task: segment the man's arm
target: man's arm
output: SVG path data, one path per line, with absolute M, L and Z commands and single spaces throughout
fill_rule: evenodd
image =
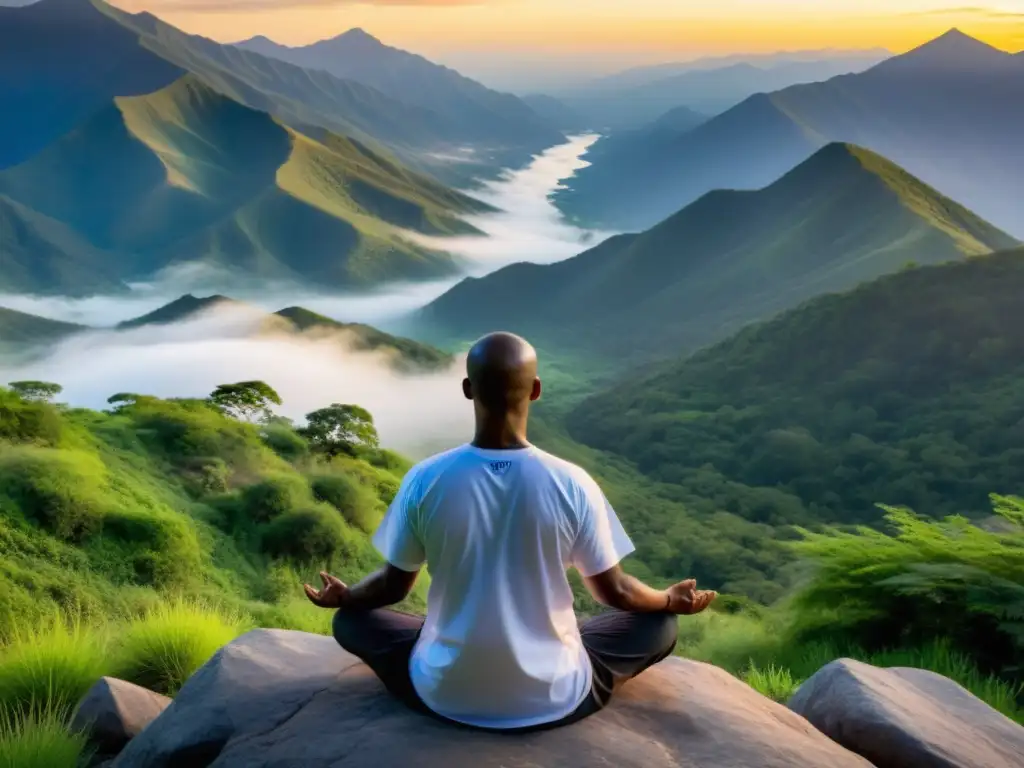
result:
M 349 587 L 335 577 L 322 571 L 321 576 L 325 586 L 322 590 L 316 590 L 308 584 L 304 585 L 307 596 L 315 605 L 325 608 L 335 608 L 355 612 L 365 612 L 390 606 L 402 601 L 411 592 L 420 571 L 406 571 L 389 564 L 365 577 L 353 587 Z
M 602 573 L 583 579 L 594 599 L 606 606 L 623 611 L 638 613 L 665 612 L 681 615 L 689 615 L 701 612 L 717 597 L 717 592 L 696 590 L 696 583 L 693 579 L 680 582 L 665 590 L 655 589 L 623 571 L 619 564 Z

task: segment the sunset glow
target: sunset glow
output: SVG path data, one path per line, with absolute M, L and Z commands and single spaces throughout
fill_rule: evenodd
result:
M 955 26 L 1002 49 L 1014 51 L 1024 49 L 1024 1 L 1010 0 L 973 7 L 952 7 L 940 0 L 718 0 L 709 3 L 690 0 L 462 0 L 354 2 L 263 0 L 119 0 L 118 5 L 130 11 L 150 10 L 176 26 L 226 42 L 262 34 L 286 44 L 304 44 L 360 26 L 388 43 L 426 54 L 493 51 L 527 53 L 587 56 L 600 52 L 639 62 L 692 56 L 794 49 L 886 47 L 897 53 L 907 50 Z

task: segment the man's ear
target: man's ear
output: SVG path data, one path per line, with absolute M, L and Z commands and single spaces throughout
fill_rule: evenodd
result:
M 465 399 L 471 400 L 473 399 L 472 386 L 469 378 L 464 378 L 462 384 L 462 388 Z
M 536 401 L 540 399 L 542 391 L 542 386 L 540 378 L 535 378 L 533 382 L 530 398 L 531 401 Z

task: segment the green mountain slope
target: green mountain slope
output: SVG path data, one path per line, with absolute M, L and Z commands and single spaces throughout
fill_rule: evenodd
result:
M 639 150 L 625 147 L 580 172 L 556 200 L 571 217 L 634 229 L 647 227 L 714 188 L 749 189 L 765 186 L 828 142 L 853 142 L 889 158 L 921 179 L 1018 237 L 1024 237 L 1024 225 L 1018 201 L 1024 197 L 1024 159 L 1019 150 L 1019 126 L 1024 124 L 1024 84 L 1014 57 L 954 31 L 910 53 L 888 60 L 863 73 L 837 77 L 827 82 L 801 85 L 753 97 L 689 133 L 673 135 Z
M 135 33 L 113 22 L 85 0 L 43 0 L 37 3 L 18 8 L 0 7 L 0 116 L 0 169 L 22 162 L 74 127 L 98 108 L 116 96 L 128 96 L 151 92 L 165 86 L 184 74 L 180 67 L 155 55 L 141 46 Z
M 344 332 L 351 341 L 352 348 L 361 351 L 381 351 L 393 354 L 396 367 L 408 371 L 428 371 L 445 369 L 454 363 L 454 356 L 432 346 L 409 339 L 392 335 L 365 324 L 340 322 L 300 307 L 289 307 L 276 312 L 276 316 L 285 320 L 297 331 L 305 333 L 312 332 Z
M 109 262 L 110 255 L 95 248 L 66 226 L 40 214 L 0 194 L 0 293 L 28 292 L 36 294 L 52 292 L 56 288 L 77 294 L 100 292 L 112 293 L 126 288 L 115 276 L 115 270 Z
M 577 257 L 548 266 L 516 264 L 483 278 L 465 280 L 420 312 L 422 319 L 442 337 L 467 339 L 498 327 L 523 332 L 558 350 L 572 350 L 622 366 L 645 360 L 668 357 L 723 339 L 751 321 L 763 319 L 822 293 L 843 290 L 914 263 L 936 263 L 1013 247 L 1017 242 L 876 154 L 851 145 L 831 144 L 768 188 L 755 192 L 720 191 L 711 193 L 643 234 L 618 236 Z
M 562 138 L 521 103 L 522 119 L 517 121 L 508 114 L 489 125 L 499 133 L 489 136 L 480 125 L 471 129 L 465 115 L 440 112 L 431 105 L 397 99 L 357 80 L 339 78 L 321 70 L 312 71 L 272 58 L 184 33 L 148 13 L 130 14 L 96 0 L 42 0 L 26 7 L 0 8 L 0 112 L 18 116 L 0 125 L 0 168 L 23 162 L 114 97 L 144 94 L 161 88 L 190 71 L 208 85 L 248 107 L 268 112 L 299 131 L 329 131 L 395 151 L 404 162 L 464 181 L 466 173 L 493 172 L 512 156 L 519 162 Z M 474 142 L 491 147 L 498 144 L 512 154 L 498 159 L 482 151 L 471 169 L 438 160 L 444 150 Z
M 252 316 L 252 334 L 302 334 L 313 338 L 337 335 L 347 348 L 363 352 L 379 352 L 390 358 L 391 365 L 396 370 L 409 373 L 434 371 L 447 368 L 455 361 L 452 355 L 429 345 L 386 333 L 366 324 L 341 322 L 298 306 L 286 308 L 273 313 L 265 313 L 253 306 L 222 295 L 203 297 L 187 294 L 144 315 L 119 323 L 117 330 L 126 330 L 148 326 L 184 322 L 211 310 L 236 308 L 247 311 Z
M 83 326 L 57 321 L 22 312 L 0 307 L 0 348 L 7 344 L 42 343 L 50 343 L 75 333 L 85 330 Z
M 85 123 L 29 161 L 0 173 L 0 191 L 28 208 L 72 228 L 95 247 L 117 252 L 118 277 L 141 276 L 172 264 L 201 261 L 248 271 L 251 275 L 316 281 L 336 286 L 365 284 L 392 278 L 418 279 L 450 273 L 455 267 L 451 257 L 410 244 L 399 235 L 405 229 L 430 234 L 472 231 L 457 214 L 480 210 L 483 205 L 409 170 L 353 140 L 322 133 L 317 140 L 286 127 L 269 115 L 247 108 L 216 91 L 191 74 L 152 94 L 116 99 Z
M 669 363 L 652 376 L 627 381 L 580 404 L 567 420 L 573 437 L 626 458 L 654 482 L 676 485 L 681 500 L 700 498 L 758 523 L 877 522 L 882 514 L 873 504 L 905 505 L 928 514 L 986 514 L 992 489 L 1012 492 L 1020 483 L 1024 413 L 1024 306 L 1019 298 L 1024 287 L 1024 251 L 1019 249 L 960 262 L 903 271 L 842 294 L 821 297 L 691 356 Z

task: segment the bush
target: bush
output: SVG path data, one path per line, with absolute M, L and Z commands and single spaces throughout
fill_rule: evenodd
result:
M 248 518 L 257 523 L 267 523 L 296 510 L 310 502 L 312 497 L 307 482 L 300 476 L 293 474 L 280 474 L 270 476 L 258 483 L 245 487 L 242 492 L 242 506 Z
M 0 707 L 0 768 L 72 768 L 83 763 L 83 756 L 87 754 L 87 737 L 83 734 L 70 731 L 64 714 L 45 707 L 41 707 L 22 714 L 15 714 Z
M 854 532 L 808 533 L 794 547 L 815 566 L 812 576 L 794 599 L 797 639 L 848 642 L 872 652 L 887 648 L 920 647 L 936 637 L 946 638 L 954 649 L 971 657 L 976 665 L 987 672 L 1020 676 L 1024 665 L 1024 526 L 1024 500 L 994 497 L 995 511 L 1004 518 L 1005 530 L 985 530 L 960 517 L 934 521 L 919 518 L 908 510 L 885 508 L 891 534 L 862 528 Z
M 285 424 L 272 423 L 264 426 L 261 431 L 261 436 L 265 444 L 279 456 L 288 461 L 293 462 L 297 461 L 308 455 L 310 451 L 309 443 L 291 427 Z
M 62 421 L 56 408 L 46 403 L 25 401 L 9 389 L 0 388 L 0 440 L 15 442 L 34 442 L 51 446 L 59 443 L 62 432 Z
M 762 669 L 752 663 L 743 680 L 761 694 L 779 703 L 786 703 L 800 685 L 794 679 L 790 670 L 772 665 Z
M 161 588 L 182 587 L 189 583 L 202 565 L 202 550 L 194 527 L 188 519 L 178 514 L 135 511 L 115 511 L 107 514 L 103 521 L 103 537 L 92 545 L 93 554 L 103 558 L 107 573 L 120 575 L 122 581 Z
M 335 508 L 349 524 L 369 534 L 373 534 L 380 521 L 379 502 L 373 491 L 347 475 L 341 474 L 320 474 L 312 477 L 310 483 L 314 494 L 318 501 L 326 502 Z
M 116 651 L 115 676 L 167 695 L 174 695 L 188 679 L 218 650 L 238 637 L 245 629 L 247 623 L 238 617 L 224 614 L 203 605 L 180 600 L 164 603 L 140 617 L 131 620 L 121 632 Z
M 224 493 L 228 488 L 230 476 L 230 469 L 224 460 L 218 457 L 196 457 L 182 462 L 182 472 L 189 491 L 196 496 L 204 496 L 210 494 Z
M 57 615 L 35 628 L 17 628 L 9 642 L 0 649 L 0 708 L 16 717 L 44 711 L 62 719 L 68 716 L 88 689 L 105 673 L 105 643 L 102 634 L 76 620 L 68 620 Z
M 262 548 L 273 557 L 287 558 L 300 562 L 328 562 L 338 552 L 345 547 L 350 534 L 343 520 L 335 509 L 325 504 L 317 504 L 282 516 L 265 526 L 262 532 Z
M 12 500 L 26 518 L 38 524 L 45 530 L 63 539 L 78 541 L 99 528 L 107 500 L 104 485 L 106 471 L 104 465 L 94 456 L 83 452 L 32 447 L 20 447 L 4 450 L 0 455 L 0 493 Z

